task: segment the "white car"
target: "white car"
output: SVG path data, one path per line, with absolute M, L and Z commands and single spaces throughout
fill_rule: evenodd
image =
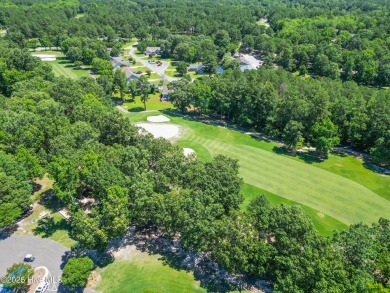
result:
M 44 293 L 47 289 L 49 284 L 47 282 L 43 281 L 44 282 L 40 282 L 38 286 L 34 292 L 35 293 Z

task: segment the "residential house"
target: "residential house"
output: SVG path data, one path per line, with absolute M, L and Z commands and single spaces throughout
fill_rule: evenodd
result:
M 205 66 L 204 65 L 200 63 L 201 64 L 190 64 L 187 70 L 189 72 L 197 72 L 199 74 L 204 74 L 205 70 Z
M 161 54 L 161 48 L 159 47 L 147 47 L 146 50 L 145 56 L 146 55 L 150 57 L 152 57 L 156 55 Z
M 126 76 L 126 81 L 128 84 L 131 80 L 138 79 L 140 78 L 140 74 L 136 74 L 134 69 L 127 67 L 121 67 L 120 70 L 124 71 Z
M 131 62 L 123 60 L 123 58 L 121 57 L 110 57 L 111 62 L 113 69 L 114 70 L 120 67 L 129 67 Z

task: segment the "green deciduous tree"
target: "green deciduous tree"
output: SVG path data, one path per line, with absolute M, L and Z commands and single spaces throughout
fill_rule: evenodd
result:
M 327 158 L 328 153 L 331 148 L 339 143 L 339 139 L 337 135 L 338 128 L 332 123 L 330 119 L 327 119 L 315 124 L 312 129 L 315 145 L 317 152 Z
M 78 258 L 70 258 L 66 264 L 63 270 L 62 283 L 72 290 L 74 290 L 77 288 L 82 288 L 86 286 L 89 275 L 94 266 L 92 260 L 88 257 L 82 257 Z

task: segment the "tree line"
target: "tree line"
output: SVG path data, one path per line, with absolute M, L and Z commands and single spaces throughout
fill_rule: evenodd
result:
M 5 5 L 0 8 L 0 25 L 7 29 L 7 38 L 20 46 L 60 46 L 65 39 L 77 37 L 104 40 L 107 46 L 112 47 L 121 39 L 136 37 L 141 41 L 141 48 L 146 43 L 159 44 L 164 50 L 165 56 L 188 62 L 220 62 L 224 53 L 237 51 L 248 52 L 256 51 L 267 64 L 276 64 L 291 72 L 296 72 L 302 75 L 323 76 L 338 80 L 348 81 L 352 80 L 360 84 L 381 87 L 390 85 L 390 50 L 389 37 L 390 29 L 389 2 L 376 0 L 336 1 L 331 0 L 321 1 L 300 0 L 293 2 L 268 0 L 261 3 L 253 0 L 239 1 L 226 0 L 217 2 L 204 0 L 194 3 L 188 0 L 173 3 L 167 0 L 161 1 L 131 1 L 95 0 L 66 1 L 64 6 L 53 1 L 46 3 L 34 0 L 28 1 L 14 1 L 17 5 Z M 83 17 L 76 17 L 77 13 L 84 13 Z
M 205 78 L 199 79 L 192 83 L 185 79 L 173 82 L 169 86 L 172 92 L 170 96 L 174 105 L 181 111 L 186 111 L 191 104 L 198 115 L 206 114 L 219 116 L 243 127 L 252 128 L 270 135 L 282 138 L 288 147 L 293 150 L 301 147 L 304 141 L 316 147 L 320 154 L 326 156 L 332 147 L 339 144 L 370 152 L 378 163 L 390 164 L 389 150 L 390 132 L 390 91 L 360 86 L 353 81 L 345 82 L 336 81 L 326 78 L 308 79 L 297 77 L 282 69 L 276 70 L 264 67 L 260 69 L 242 72 L 238 70 L 226 70 L 222 73 L 212 78 Z

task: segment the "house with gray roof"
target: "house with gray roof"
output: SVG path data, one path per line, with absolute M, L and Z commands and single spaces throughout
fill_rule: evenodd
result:
M 160 47 L 148 47 L 147 46 L 145 55 L 150 56 L 154 56 L 160 54 L 162 53 L 160 52 L 162 52 Z
M 130 66 L 130 62 L 126 60 L 126 61 L 121 57 L 110 57 L 111 62 L 113 69 L 114 70 L 120 67 L 128 67 Z

